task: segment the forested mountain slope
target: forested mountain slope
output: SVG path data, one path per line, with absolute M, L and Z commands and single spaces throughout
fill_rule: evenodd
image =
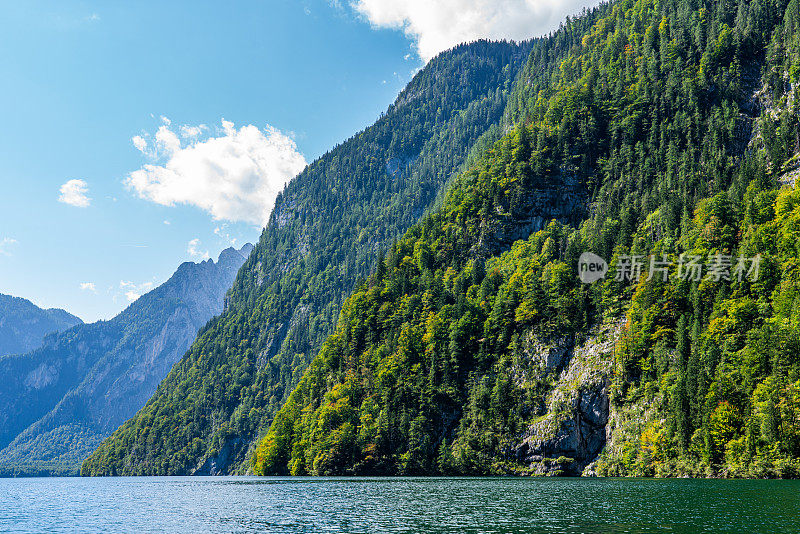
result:
M 332 332 L 342 304 L 357 282 L 373 271 L 381 251 L 389 248 L 434 202 L 442 187 L 467 158 L 471 148 L 480 140 L 494 140 L 501 134 L 501 121 L 516 75 L 537 42 L 517 44 L 480 42 L 462 45 L 440 55 L 420 71 L 376 123 L 325 154 L 294 179 L 282 193 L 255 250 L 240 273 L 231 293 L 227 312 L 210 323 L 148 404 L 100 447 L 87 464 L 87 472 L 95 474 L 149 474 L 226 473 L 248 469 L 247 454 L 260 429 L 265 428 L 293 388 L 324 339 Z
M 409 230 L 344 304 L 335 334 L 328 338 L 271 426 L 252 459 L 255 472 L 266 474 L 581 474 L 740 476 L 798 476 L 800 470 L 800 286 L 798 282 L 800 195 L 794 187 L 799 146 L 797 104 L 800 69 L 798 1 L 619 0 L 575 37 L 578 41 L 544 86 L 536 84 L 537 60 L 532 54 L 506 113 L 518 124 L 455 181 L 441 207 Z M 591 285 L 579 282 L 578 259 L 586 251 L 611 260 L 609 275 Z M 705 268 L 697 277 L 685 273 L 691 260 Z M 640 278 L 630 265 L 638 258 L 643 264 Z M 574 209 L 574 199 L 582 199 L 585 210 Z M 531 236 L 510 244 L 517 233 Z M 91 473 L 96 457 L 83 466 Z M 543 227 L 537 219 L 557 219 Z
M 28 354 L 3 357 L 0 361 L 0 469 L 0 474 L 52 474 L 77 473 L 83 460 L 96 446 L 125 420 L 134 414 L 154 393 L 158 384 L 193 341 L 198 331 L 211 317 L 222 312 L 225 295 L 252 248 L 249 243 L 239 250 L 229 248 L 222 252 L 217 262 L 209 260 L 199 263 L 186 262 L 162 285 L 142 296 L 113 319 L 79 326 L 47 338 L 44 346 Z
M 0 294 L 0 356 L 29 352 L 41 346 L 46 335 L 65 330 L 83 322 L 78 318 L 63 310 L 54 308 L 50 309 L 41 309 L 26 299 Z

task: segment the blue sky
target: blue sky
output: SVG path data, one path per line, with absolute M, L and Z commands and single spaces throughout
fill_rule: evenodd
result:
M 257 240 L 276 192 L 298 169 L 373 121 L 431 55 L 458 42 L 479 37 L 525 38 L 554 28 L 564 13 L 577 11 L 581 1 L 534 0 L 445 0 L 434 7 L 420 0 L 295 1 L 265 0 L 224 3 L 200 2 L 3 2 L 0 20 L 0 164 L 0 292 L 28 298 L 42 307 L 62 307 L 88 321 L 111 318 L 138 295 L 166 280 L 181 262 L 214 257 L 226 246 Z M 494 22 L 476 25 L 474 16 L 457 19 L 455 12 L 488 16 Z

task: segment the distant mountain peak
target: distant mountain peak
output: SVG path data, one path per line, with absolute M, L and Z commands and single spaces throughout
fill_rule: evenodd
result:
M 222 251 L 217 261 L 184 262 L 167 281 L 140 297 L 112 319 L 76 327 L 68 332 L 48 336 L 43 345 L 36 350 L 0 360 L 0 428 L 0 475 L 24 469 L 26 473 L 76 473 L 82 459 L 122 422 L 141 408 L 173 365 L 184 353 L 201 328 L 223 309 L 224 297 L 253 246 L 248 243 L 238 249 L 232 247 Z M 64 310 L 38 310 L 43 314 L 60 315 Z M 0 312 L 9 297 L 0 296 Z M 4 330 L 0 314 L 0 334 Z
M 80 318 L 62 309 L 56 308 L 42 309 L 26 299 L 0 293 L 0 356 L 28 352 L 37 348 L 41 345 L 48 334 L 65 330 L 83 322 Z
M 255 246 L 248 242 L 238 249 L 232 246 L 225 249 L 221 251 L 217 259 L 217 263 L 224 261 L 229 257 L 241 258 L 246 259 Z

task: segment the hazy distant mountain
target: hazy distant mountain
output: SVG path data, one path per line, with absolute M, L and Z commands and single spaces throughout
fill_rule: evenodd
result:
M 94 449 L 99 442 L 142 407 L 155 391 L 159 383 L 188 348 L 202 326 L 223 310 L 225 295 L 252 248 L 249 243 L 239 250 L 231 248 L 223 250 L 217 262 L 183 263 L 168 281 L 138 299 L 113 319 L 84 325 L 48 338 L 42 347 L 30 353 L 0 358 L 0 423 L 0 468 L 0 473 L 60 473 L 77 471 L 82 459 Z
M 54 308 L 48 309 L 42 309 L 26 299 L 0 294 L 0 356 L 11 354 L 18 354 L 31 351 L 41 346 L 47 334 L 63 331 L 77 324 L 82 324 L 81 319 L 61 309 Z

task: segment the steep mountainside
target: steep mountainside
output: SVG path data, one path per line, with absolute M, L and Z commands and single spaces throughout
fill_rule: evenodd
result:
M 441 208 L 410 229 L 344 305 L 338 324 L 275 419 L 252 459 L 254 471 L 265 474 L 485 474 L 489 473 L 744 476 L 800 476 L 800 288 L 798 281 L 800 194 L 794 186 L 800 143 L 797 108 L 800 77 L 800 6 L 797 1 L 619 0 L 578 33 L 569 21 L 565 29 L 577 42 L 544 87 L 529 80 L 539 67 L 533 53 L 507 111 L 518 125 L 453 183 Z M 578 261 L 585 251 L 610 260 L 609 275 L 591 285 L 579 282 Z M 511 244 L 509 236 L 531 236 Z M 90 473 L 96 456 L 83 467 Z
M 189 353 L 199 376 L 215 375 L 220 381 L 187 380 L 147 407 L 83 463 L 84 474 L 215 471 L 250 433 L 270 416 L 260 405 L 282 405 L 250 460 L 254 472 L 266 474 L 579 474 L 741 476 L 800 476 L 800 287 L 798 283 L 800 200 L 795 185 L 799 162 L 800 4 L 797 0 L 617 0 L 565 23 L 556 34 L 535 42 L 507 102 L 502 127 L 479 140 L 466 166 L 433 210 L 393 245 L 343 304 L 337 325 L 286 400 L 286 394 L 310 352 L 288 344 L 272 353 L 277 325 L 314 331 L 314 322 L 271 323 L 258 314 L 249 328 L 218 330 Z M 588 251 L 609 261 L 609 274 L 591 284 L 579 281 L 578 261 Z M 239 279 L 247 307 L 261 305 L 252 288 L 274 281 L 260 276 L 264 263 L 247 264 Z M 179 424 L 218 429 L 209 461 L 195 464 L 192 454 L 165 455 L 164 450 L 204 450 L 206 431 L 184 430 Z M 283 278 L 264 311 L 279 309 L 301 285 L 298 277 Z M 181 400 L 190 394 L 213 400 L 211 414 Z M 294 365 L 278 366 L 288 354 L 298 354 Z M 235 357 L 242 363 L 238 369 L 219 364 Z
M 324 339 L 332 332 L 343 301 L 356 283 L 374 269 L 381 250 L 385 250 L 433 204 L 442 187 L 468 158 L 471 147 L 489 145 L 502 134 L 501 120 L 514 82 L 530 51 L 545 42 L 539 40 L 521 44 L 477 42 L 457 47 L 440 55 L 419 72 L 377 123 L 327 153 L 292 181 L 281 195 L 256 250 L 241 271 L 232 291 L 228 312 L 210 324 L 146 407 L 99 448 L 96 472 L 130 474 L 219 473 L 247 470 L 250 445 L 283 403 Z M 554 65 L 566 47 L 546 51 Z M 540 74 L 547 77 L 552 67 Z
M 81 462 L 101 441 L 145 404 L 161 381 L 195 338 L 199 329 L 212 317 L 223 311 L 224 298 L 238 271 L 253 247 L 248 244 L 239 250 L 229 248 L 222 252 L 217 262 L 185 263 L 162 285 L 141 297 L 113 319 L 80 326 L 58 335 L 48 337 L 44 346 L 28 354 L 0 358 L 0 381 L 5 385 L 0 392 L 0 447 L 0 470 L 4 473 L 50 473 L 77 472 Z
M 0 294 L 0 356 L 11 354 L 19 354 L 31 351 L 41 346 L 47 334 L 63 331 L 82 322 L 80 319 L 61 309 L 41 309 L 26 299 Z

